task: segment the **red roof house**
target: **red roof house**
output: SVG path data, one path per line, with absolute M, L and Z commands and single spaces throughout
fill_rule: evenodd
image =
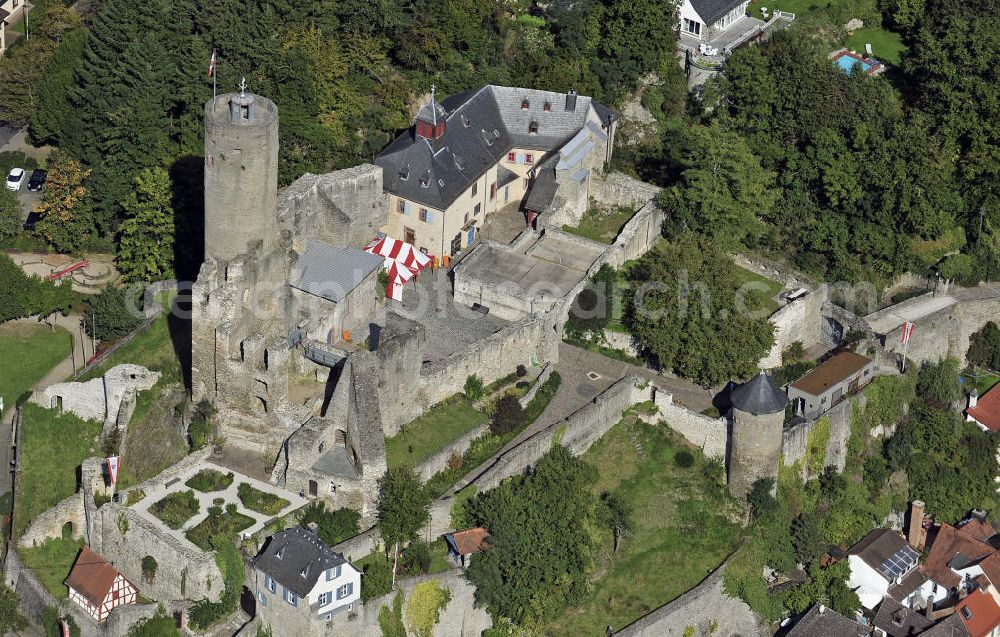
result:
M 969 397 L 969 406 L 965 412 L 968 421 L 974 421 L 986 430 L 994 432 L 1000 431 L 1000 383 L 981 396 L 976 398 L 974 394 Z
M 1000 605 L 991 593 L 978 587 L 955 605 L 956 613 L 962 620 L 971 637 L 986 637 L 993 634 L 994 629 L 1000 626 Z
M 99 555 L 85 546 L 81 551 L 69 576 L 65 581 L 69 595 L 69 599 L 80 606 L 97 622 L 103 622 L 113 608 L 125 604 L 135 604 L 137 600 L 137 589 L 112 566 Z
M 445 534 L 444 537 L 449 547 L 449 553 L 459 558 L 463 565 L 467 565 L 467 559 L 470 555 L 480 551 L 486 548 L 485 541 L 489 534 L 487 530 L 481 527 L 475 527 L 457 531 L 451 533 Z

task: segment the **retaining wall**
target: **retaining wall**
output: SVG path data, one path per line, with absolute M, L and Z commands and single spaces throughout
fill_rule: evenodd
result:
M 768 320 L 774 327 L 775 341 L 768 355 L 760 360 L 759 367 L 766 369 L 776 368 L 782 366 L 782 352 L 798 340 L 807 347 L 820 341 L 822 328 L 822 307 L 827 298 L 827 286 L 821 285 L 804 296 L 781 307 L 770 316 Z
M 857 405 L 860 410 L 864 409 L 866 402 L 865 393 L 859 393 L 839 403 L 816 419 L 803 422 L 791 427 L 784 429 L 782 451 L 784 463 L 786 466 L 805 459 L 808 453 L 809 437 L 818 422 L 824 418 L 829 419 L 829 435 L 824 458 L 824 467 L 833 465 L 840 473 L 844 470 L 846 463 L 847 443 L 851 434 L 851 421 L 853 405 Z M 802 478 L 806 479 L 817 476 L 809 474 L 809 467 L 802 463 Z
M 678 432 L 690 443 L 700 448 L 708 458 L 725 458 L 727 450 L 728 430 L 727 419 L 723 417 L 713 418 L 696 413 L 682 406 L 674 404 L 670 392 L 654 387 L 654 402 L 664 422 L 672 429 Z
M 432 476 L 446 468 L 451 457 L 455 454 L 462 455 L 470 447 L 471 442 L 489 430 L 488 422 L 474 428 L 453 441 L 438 451 L 417 463 L 414 469 L 423 482 L 429 480 Z

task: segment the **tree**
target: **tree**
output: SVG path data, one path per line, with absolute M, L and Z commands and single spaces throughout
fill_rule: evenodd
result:
M 52 281 L 35 276 L 29 276 L 5 254 L 0 253 L 0 322 L 15 318 L 34 316 L 46 317 L 55 312 L 66 313 L 73 304 L 72 287 L 66 284 L 57 285 Z
M 14 633 L 27 627 L 27 619 L 18 611 L 18 601 L 13 590 L 4 585 L 0 585 L 0 633 L 5 634 Z
M 777 509 L 778 504 L 772 492 L 775 487 L 775 479 L 766 476 L 755 481 L 747 495 L 747 501 L 756 517 L 766 516 L 774 513 Z
M 161 604 L 154 616 L 140 621 L 131 628 L 128 633 L 128 637 L 178 637 L 180 633 L 176 626 L 176 622 L 172 616 L 168 615 Z
M 796 557 L 800 563 L 809 564 L 822 555 L 827 548 L 827 544 L 814 517 L 800 514 L 793 519 L 791 529 L 791 538 Z
M 318 535 L 323 542 L 329 546 L 333 546 L 356 535 L 359 529 L 360 514 L 353 510 L 343 507 L 332 511 L 327 509 L 325 504 L 320 501 L 314 501 L 302 509 L 299 519 L 299 525 L 305 528 L 311 523 L 316 523 Z
M 419 479 L 410 467 L 392 467 L 378 480 L 377 524 L 385 545 L 387 560 L 391 546 L 397 551 L 399 544 L 405 544 L 413 540 L 429 518 L 429 508 L 430 500 Z
M 124 288 L 114 285 L 109 285 L 96 295 L 88 299 L 84 315 L 85 328 L 90 335 L 100 340 L 116 340 L 129 334 L 143 319 L 140 300 L 129 298 L 128 291 Z
M 406 606 L 405 617 L 406 625 L 414 637 L 431 637 L 435 626 L 438 622 L 441 610 L 451 601 L 450 589 L 440 586 L 439 580 L 432 580 L 415 585 Z
M 961 388 L 959 384 L 959 371 L 958 360 L 951 358 L 947 358 L 934 363 L 927 363 L 920 371 L 917 386 L 917 394 L 927 400 L 934 401 L 942 405 L 949 405 L 961 396 Z
M 169 175 L 165 169 L 155 168 L 140 172 L 135 181 L 135 190 L 129 194 L 123 205 L 127 217 L 121 228 L 121 239 L 115 263 L 126 282 L 151 282 L 173 277 L 173 267 L 174 213 L 171 207 L 171 187 Z
M 72 85 L 75 71 L 81 60 L 87 39 L 87 30 L 80 28 L 66 33 L 46 65 L 39 84 L 39 98 L 37 107 L 31 114 L 31 136 L 37 144 L 56 143 L 65 137 L 67 122 L 70 118 L 69 89 Z
M 43 192 L 41 202 L 36 209 L 41 218 L 37 226 L 37 232 L 58 250 L 67 251 L 80 248 L 88 238 L 94 236 L 95 230 L 86 201 L 87 191 L 84 182 L 92 171 L 84 169 L 82 165 L 68 153 L 60 149 L 53 152 L 49 160 L 49 170 L 46 186 Z
M 967 358 L 968 362 L 973 365 L 978 365 L 988 369 L 1000 369 L 1000 328 L 994 321 L 989 321 L 984 327 L 971 335 Z
M 512 432 L 524 423 L 525 416 L 525 412 L 516 396 L 508 394 L 500 398 L 501 399 L 497 402 L 496 411 L 490 425 L 490 430 L 493 435 L 499 436 Z
M 17 195 L 8 189 L 4 188 L 0 190 L 0 241 L 4 241 L 13 237 L 20 233 L 22 226 L 22 214 L 20 204 Z
M 597 509 L 597 517 L 601 523 L 612 531 L 614 539 L 613 550 L 616 554 L 621 538 L 629 532 L 631 525 L 631 519 L 632 513 L 630 504 L 617 494 L 605 492 L 601 495 L 600 505 Z

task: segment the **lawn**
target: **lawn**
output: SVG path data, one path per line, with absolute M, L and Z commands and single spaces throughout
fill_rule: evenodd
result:
M 31 548 L 20 548 L 19 553 L 25 566 L 31 569 L 39 579 L 45 588 L 57 599 L 64 599 L 68 597 L 67 589 L 63 582 L 68 576 L 79 552 L 83 545 L 83 539 L 75 540 L 68 538 L 50 539 L 38 546 Z
M 772 298 L 784 289 L 783 285 L 768 278 L 739 266 L 735 266 L 735 270 L 740 281 L 744 284 L 752 282 L 761 284 L 765 287 L 760 287 L 755 285 L 754 289 L 760 289 L 767 298 L 766 306 L 771 314 L 779 308 L 779 303 Z
M 276 515 L 283 509 L 289 505 L 289 501 L 276 495 L 257 489 L 246 483 L 241 483 L 238 487 L 238 496 L 242 504 L 246 507 L 256 512 L 266 515 Z
M 230 486 L 235 478 L 232 472 L 225 473 L 211 469 L 202 469 L 184 483 L 185 485 L 192 488 L 205 493 L 218 491 L 222 491 Z
M 212 506 L 208 517 L 185 534 L 189 541 L 206 551 L 213 550 L 212 540 L 217 537 L 233 538 L 241 531 L 253 525 L 256 521 L 249 516 L 230 510 L 223 512 Z M 233 504 L 226 509 L 233 509 L 237 505 Z
M 0 360 L 5 361 L 0 367 L 0 394 L 3 398 L 5 410 L 14 408 L 15 404 L 25 402 L 32 386 L 40 380 L 58 363 L 71 355 L 72 339 L 68 332 L 60 328 L 53 331 L 46 325 L 39 323 L 11 322 L 0 325 Z
M 487 420 L 486 415 L 475 409 L 470 401 L 462 395 L 455 395 L 435 405 L 414 421 L 404 426 L 398 434 L 385 440 L 387 464 L 392 467 L 416 463 Z
M 614 493 L 631 507 L 631 529 L 622 541 L 618 552 L 614 554 L 612 533 L 604 528 L 592 531 L 599 548 L 595 555 L 593 590 L 583 605 L 566 610 L 542 632 L 546 634 L 593 636 L 604 635 L 604 628 L 609 625 L 617 631 L 697 585 L 707 574 L 721 564 L 736 546 L 741 534 L 740 525 L 724 515 L 737 509 L 721 481 L 721 470 L 717 463 L 710 463 L 696 450 L 689 449 L 669 430 L 641 422 L 631 410 L 623 419 L 581 457 L 598 469 L 598 480 L 594 488 L 595 495 Z M 682 469 L 674 456 L 684 450 L 694 457 L 693 465 Z
M 563 225 L 562 229 L 566 232 L 587 238 L 597 242 L 608 244 L 613 243 L 622 228 L 634 215 L 635 211 L 627 207 L 621 207 L 610 210 L 604 210 L 597 208 L 591 208 L 583 216 L 580 223 L 576 226 Z
M 871 28 L 867 27 L 856 31 L 845 40 L 844 45 L 848 49 L 861 53 L 865 51 L 865 43 L 871 43 L 873 56 L 878 60 L 894 65 L 899 64 L 902 54 L 906 49 L 899 34 L 879 27 Z
M 979 396 L 983 395 L 997 384 L 1000 380 L 1000 375 L 990 372 L 980 370 L 972 374 L 967 373 L 961 375 L 962 382 L 964 387 L 975 387 Z
M 200 508 L 199 502 L 193 491 L 189 490 L 182 492 L 178 491 L 169 494 L 149 507 L 149 512 L 161 520 L 167 526 L 172 529 L 179 529 L 190 519 L 198 513 Z
M 15 528 L 16 535 L 20 536 L 30 523 L 41 513 L 77 492 L 77 471 L 84 458 L 102 455 L 97 440 L 102 428 L 102 423 L 82 420 L 69 413 L 59 414 L 55 411 L 45 409 L 33 404 L 26 404 L 24 408 L 22 426 L 22 447 L 17 476 Z

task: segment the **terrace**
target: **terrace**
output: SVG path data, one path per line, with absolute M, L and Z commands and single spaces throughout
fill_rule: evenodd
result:
M 700 39 L 683 32 L 680 33 L 679 46 L 691 52 L 694 63 L 709 66 L 719 66 L 731 52 L 743 45 L 762 38 L 770 31 L 776 28 L 784 30 L 795 18 L 794 14 L 775 10 L 766 21 L 750 16 L 743 17 L 724 30 L 715 34 L 708 40 Z M 713 52 L 707 54 L 701 45 L 707 45 Z
M 207 539 L 219 532 L 250 535 L 262 529 L 271 520 L 306 505 L 306 500 L 296 494 L 242 474 L 232 472 L 227 469 L 209 462 L 203 462 L 193 467 L 177 478 L 145 491 L 145 497 L 131 505 L 143 517 L 174 537 L 207 550 Z

